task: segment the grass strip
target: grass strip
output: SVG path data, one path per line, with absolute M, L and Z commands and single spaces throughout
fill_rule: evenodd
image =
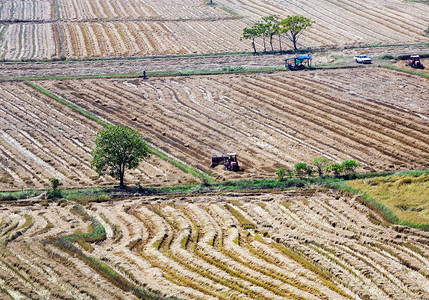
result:
M 111 124 L 88 112 L 65 100 L 64 99 L 57 96 L 47 90 L 36 84 L 32 82 L 26 81 L 27 82 L 25 83 L 34 88 L 43 94 L 65 105 L 74 110 L 91 119 L 104 126 L 111 126 Z
M 32 82 L 26 81 L 26 83 L 40 92 L 65 105 L 76 111 L 93 120 L 104 126 L 112 126 L 111 124 L 92 114 L 82 109 L 62 98 L 55 95 L 47 90 L 36 84 Z M 198 178 L 201 178 L 205 180 L 210 183 L 216 182 L 209 175 L 205 173 L 192 168 L 168 156 L 164 153 L 159 150 L 155 149 L 153 146 L 149 146 L 149 152 L 152 153 L 174 165 L 185 172 L 190 174 Z
M 384 65 L 386 66 L 381 66 L 390 69 L 391 69 L 408 73 L 418 75 L 429 78 L 429 74 L 427 73 L 416 70 L 412 70 L 400 67 L 393 65 Z

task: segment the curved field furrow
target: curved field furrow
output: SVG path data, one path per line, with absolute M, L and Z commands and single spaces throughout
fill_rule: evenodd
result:
M 20 187 L 27 188 L 42 188 L 48 186 L 50 178 L 59 178 L 65 187 L 78 186 L 87 186 L 93 184 L 108 184 L 114 182 L 113 178 L 99 178 L 95 172 L 90 166 L 91 153 L 96 132 L 102 128 L 95 122 L 65 107 L 61 104 L 41 94 L 25 83 L 3 83 L 0 87 L 0 114 L 1 118 L 0 127 L 0 152 L 2 156 L 0 163 L 1 171 L 0 190 L 14 190 Z M 163 184 L 171 182 L 190 182 L 194 181 L 191 175 L 187 175 L 174 166 L 156 157 L 152 157 L 142 163 L 138 169 L 126 173 L 126 180 L 134 185 L 137 181 L 141 184 Z
M 428 265 L 429 253 L 429 236 L 426 232 L 395 226 L 379 225 L 382 221 L 356 198 L 325 189 L 303 189 L 280 192 L 275 194 L 258 192 L 212 194 L 189 196 L 145 197 L 128 200 L 93 203 L 85 209 L 69 203 L 44 205 L 34 201 L 31 206 L 6 204 L 0 204 L 0 278 L 3 293 L 29 298 L 131 298 L 126 289 L 83 257 L 91 257 L 107 266 L 129 283 L 147 291 L 160 291 L 161 295 L 192 299 L 352 299 L 356 298 L 399 299 L 425 299 L 429 297 Z M 97 218 L 105 229 L 106 239 L 96 242 L 75 242 L 76 247 L 68 250 L 52 243 L 60 236 L 69 236 L 77 232 L 88 232 L 88 219 L 80 216 L 83 210 L 91 217 Z
M 317 91 L 313 91 L 306 93 L 302 90 L 306 87 L 297 85 L 293 78 L 287 78 L 290 80 L 282 80 L 282 84 L 274 88 L 270 81 L 263 81 L 260 83 L 253 80 L 251 83 L 253 87 L 259 86 L 263 89 L 267 89 L 278 95 L 283 95 L 287 97 L 291 100 L 297 101 L 297 106 L 300 110 L 304 110 L 322 118 L 327 112 L 333 117 L 340 117 L 339 121 L 343 129 L 347 128 L 348 124 L 353 124 L 352 131 L 362 133 L 366 136 L 371 136 L 378 140 L 380 144 L 395 144 L 398 149 L 403 153 L 407 155 L 412 152 L 415 157 L 424 156 L 428 153 L 429 149 L 426 142 L 429 138 L 429 135 L 423 136 L 418 140 L 415 139 L 416 132 L 411 130 L 406 130 L 405 134 L 401 134 L 406 127 L 394 121 L 386 122 L 380 122 L 380 118 L 376 115 L 370 119 L 364 109 L 365 103 L 361 106 L 357 112 L 349 108 L 349 106 L 343 104 L 337 105 L 340 99 L 333 95 L 328 97 Z M 368 122 L 374 125 L 368 131 L 366 128 Z M 283 88 L 286 85 L 290 86 L 286 92 Z M 331 108 L 335 108 L 339 113 L 334 113 Z M 394 139 L 393 143 L 386 138 Z M 312 98 L 313 102 L 307 100 Z M 352 103 L 356 101 L 350 99 Z M 310 105 L 307 110 L 306 105 Z
M 316 157 L 326 157 L 333 161 L 355 159 L 361 163 L 363 170 L 372 171 L 426 167 L 429 154 L 428 134 L 426 128 L 428 123 L 424 117 L 427 97 L 417 89 L 405 95 L 393 91 L 391 99 L 386 93 L 389 83 L 387 76 L 393 77 L 391 89 L 400 81 L 406 90 L 421 85 L 419 78 L 381 69 L 373 69 L 359 74 L 360 86 L 368 86 L 367 90 L 359 87 L 354 81 L 359 70 L 338 70 L 306 72 L 292 76 L 281 73 L 262 75 L 229 75 L 168 78 L 145 81 L 139 79 L 111 80 L 68 80 L 59 85 L 52 82 L 41 83 L 44 87 L 105 119 L 135 127 L 152 143 L 178 159 L 198 169 L 231 178 L 256 177 L 271 177 L 280 166 L 292 167 L 298 161 L 309 161 Z M 237 151 L 243 172 L 233 173 L 224 172 L 221 167 L 209 170 L 209 155 Z M 377 93 L 374 82 L 383 81 L 384 87 Z

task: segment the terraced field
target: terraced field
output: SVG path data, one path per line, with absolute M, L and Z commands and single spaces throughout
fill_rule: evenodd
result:
M 91 156 L 90 152 L 95 146 L 93 142 L 97 131 L 102 128 L 99 124 L 68 108 L 54 100 L 36 91 L 30 86 L 24 83 L 0 83 L 0 190 L 16 190 L 20 188 L 45 188 L 49 186 L 49 178 L 59 178 L 64 187 L 80 187 L 98 185 L 111 184 L 115 181 L 109 177 L 100 179 L 90 165 Z M 127 179 L 130 184 L 139 181 L 143 184 L 161 184 L 193 181 L 192 177 L 184 173 L 177 168 L 154 156 L 141 164 L 137 170 L 130 172 Z
M 4 299 L 22 297 L 84 298 L 103 299 L 120 297 L 130 299 L 147 291 L 159 291 L 161 296 L 174 296 L 187 299 L 355 299 L 425 299 L 429 298 L 429 234 L 399 226 L 386 227 L 381 218 L 365 206 L 356 198 L 326 190 L 297 190 L 273 194 L 269 193 L 219 194 L 190 197 L 142 198 L 127 201 L 92 204 L 91 210 L 70 204 L 66 206 L 51 205 L 45 208 L 38 204 L 15 206 L 3 203 L 0 207 L 0 238 L 2 245 L 0 263 L 0 280 Z M 64 249 L 65 237 L 80 231 L 80 238 Z M 108 275 L 102 270 L 110 270 Z
M 234 178 L 257 178 L 274 176 L 276 169 L 282 166 L 291 168 L 296 162 L 303 161 L 309 162 L 315 157 L 326 157 L 334 162 L 352 158 L 359 161 L 363 172 L 398 170 L 427 168 L 429 155 L 429 133 L 427 129 L 429 122 L 428 95 L 424 92 L 427 79 L 385 69 L 367 68 L 366 69 L 332 70 L 295 73 L 285 72 L 251 75 L 222 75 L 158 78 L 151 78 L 146 81 L 140 79 L 82 80 L 47 81 L 39 84 L 52 92 L 108 120 L 125 124 L 140 130 L 144 137 L 173 157 L 203 171 L 212 172 L 221 177 Z M 222 167 L 210 170 L 210 155 L 237 151 L 243 172 L 233 173 L 224 171 Z

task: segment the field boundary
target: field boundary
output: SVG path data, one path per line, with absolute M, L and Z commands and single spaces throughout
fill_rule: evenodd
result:
M 188 166 L 182 162 L 170 157 L 166 154 L 156 148 L 155 146 L 148 143 L 150 153 L 152 153 L 174 165 L 183 171 L 203 180 L 214 183 L 214 179 L 205 173 Z M 94 120 L 100 124 L 104 126 L 112 126 L 112 124 L 98 117 L 75 105 L 60 97 L 59 97 L 38 85 L 32 82 L 26 81 L 25 83 L 47 96 L 63 104 L 87 117 Z
M 398 48 L 414 46 L 429 46 L 429 43 L 412 43 L 410 44 L 394 44 L 372 45 L 349 46 L 317 48 L 305 48 L 299 49 L 295 53 L 291 48 L 290 50 L 259 52 L 255 53 L 251 51 L 234 52 L 212 53 L 190 54 L 166 55 L 139 56 L 131 57 L 111 57 L 97 58 L 75 59 L 51 59 L 29 60 L 21 61 L 23 60 L 0 60 L 1 63 L 14 64 L 21 64 L 42 63 L 46 64 L 55 63 L 89 62 L 125 61 L 135 61 L 146 60 L 163 59 L 167 60 L 172 59 L 195 58 L 223 57 L 226 56 L 251 56 L 276 55 L 312 53 L 324 52 L 334 50 L 366 49 L 377 48 L 398 47 Z

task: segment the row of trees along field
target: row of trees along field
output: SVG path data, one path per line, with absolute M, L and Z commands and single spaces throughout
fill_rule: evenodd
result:
M 244 27 L 241 39 L 248 39 L 252 41 L 252 46 L 255 54 L 256 52 L 255 38 L 262 38 L 264 47 L 264 52 L 266 52 L 266 40 L 268 37 L 271 48 L 271 51 L 274 52 L 273 43 L 273 37 L 277 35 L 279 40 L 279 50 L 282 51 L 282 44 L 281 40 L 283 35 L 285 36 L 293 43 L 294 51 L 297 51 L 297 43 L 298 39 L 304 31 L 306 29 L 310 28 L 314 22 L 310 19 L 302 16 L 288 16 L 284 19 L 280 19 L 280 16 L 276 15 L 269 15 L 271 16 L 264 17 L 259 21 L 255 23 L 252 27 Z

